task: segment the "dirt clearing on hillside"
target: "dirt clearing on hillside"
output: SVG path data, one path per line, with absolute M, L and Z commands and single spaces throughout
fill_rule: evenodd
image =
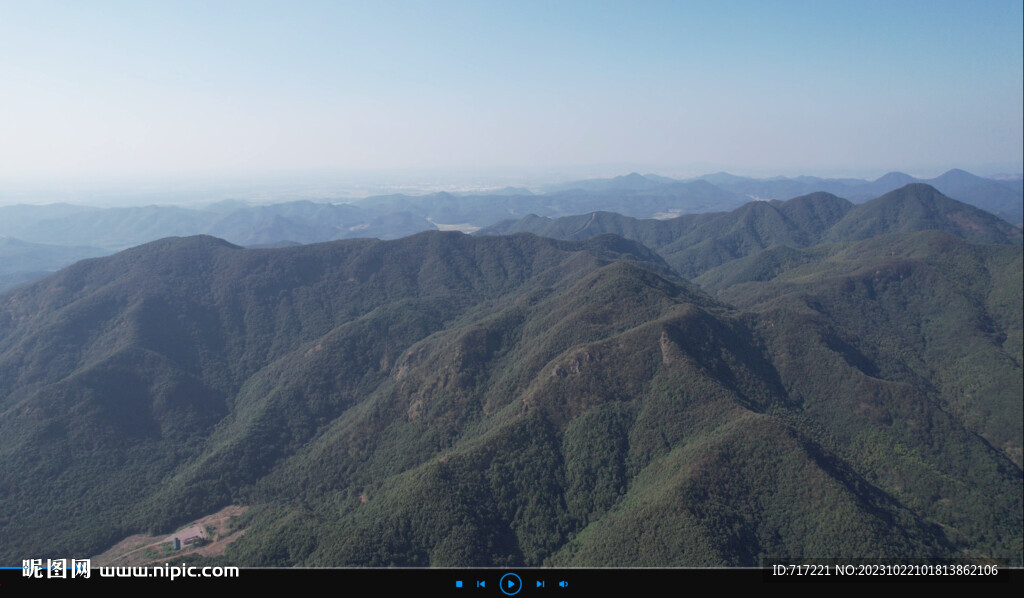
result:
M 139 535 L 129 536 L 106 551 L 91 558 L 91 566 L 140 566 L 160 563 L 186 555 L 219 556 L 230 543 L 244 535 L 246 529 L 236 529 L 232 521 L 246 511 L 248 507 L 233 505 L 224 508 L 216 513 L 202 517 L 182 527 L 174 533 L 157 536 Z M 174 550 L 174 538 L 179 539 L 180 549 Z M 182 542 L 189 539 L 187 544 Z M 195 532 L 200 529 L 202 533 Z

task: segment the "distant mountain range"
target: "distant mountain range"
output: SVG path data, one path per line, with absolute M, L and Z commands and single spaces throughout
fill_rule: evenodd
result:
M 96 254 L 92 247 L 109 253 L 168 236 L 207 234 L 244 246 L 273 246 L 290 243 L 302 244 L 350 238 L 394 239 L 425 230 L 462 230 L 467 232 L 531 214 L 552 219 L 604 210 L 635 218 L 669 218 L 734 209 L 753 199 L 787 199 L 823 191 L 859 204 L 911 183 L 928 183 L 949 197 L 979 207 L 1019 226 L 1024 212 L 1019 178 L 984 179 L 961 170 L 952 170 L 937 178 L 922 181 L 901 173 L 891 173 L 873 181 L 850 179 L 823 179 L 812 177 L 754 179 L 719 173 L 684 181 L 653 175 L 630 174 L 622 177 L 572 182 L 554 187 L 539 195 L 516 187 L 476 194 L 437 193 L 419 196 L 395 195 L 372 197 L 350 203 L 300 201 L 256 206 L 229 199 L 201 209 L 164 206 L 99 209 L 65 204 L 0 206 L 0 235 L 24 242 L 63 247 L 68 260 L 53 267 L 57 268 Z M 17 281 L 30 280 L 41 272 L 20 268 L 19 262 L 8 262 L 6 250 L 0 247 L 0 292 Z
M 1024 565 L 1024 377 L 1022 371 L 1024 264 L 1020 229 L 925 185 L 911 183 L 860 205 L 823 192 L 783 201 L 753 201 L 731 211 L 655 221 L 599 212 L 564 218 L 525 217 L 502 225 L 507 230 L 533 228 L 559 239 L 522 232 L 498 235 L 429 231 L 394 240 L 352 239 L 272 249 L 247 249 L 210 236 L 168 238 L 81 263 L 0 296 L 0 554 L 8 562 L 57 554 L 96 555 L 133 533 L 164 533 L 231 504 L 251 507 L 233 526 L 246 530 L 220 557 L 186 557 L 193 562 L 263 566 L 757 566 L 766 558 L 961 558 Z M 416 215 L 405 198 L 392 204 Z M 461 201 L 449 195 L 438 209 Z
M 919 179 L 900 172 L 891 172 L 873 181 L 852 178 L 836 179 L 802 176 L 793 178 L 779 177 L 760 179 L 732 175 L 724 172 L 706 175 L 685 181 L 678 181 L 654 175 L 640 175 L 635 173 L 610 179 L 597 179 L 571 182 L 547 187 L 548 192 L 571 189 L 640 191 L 677 183 L 703 181 L 731 194 L 746 199 L 783 200 L 816 192 L 828 192 L 858 204 L 912 183 L 928 184 L 948 196 L 993 213 L 1015 224 L 1019 224 L 1024 214 L 1022 203 L 1022 178 L 1018 176 L 989 179 L 977 176 L 960 169 L 953 169 L 933 179 Z

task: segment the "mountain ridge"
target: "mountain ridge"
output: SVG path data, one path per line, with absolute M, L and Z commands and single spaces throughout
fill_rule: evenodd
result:
M 988 213 L 944 196 L 929 185 L 913 183 L 863 204 L 855 204 L 828 193 L 819 192 L 781 202 L 750 202 L 732 211 L 689 215 L 667 220 L 639 220 L 606 213 L 543 220 L 536 217 L 502 223 L 479 230 L 478 235 L 524 231 L 564 238 L 583 238 L 595 232 L 614 232 L 649 245 L 662 255 L 675 270 L 686 277 L 693 277 L 729 261 L 778 245 L 801 248 L 823 241 L 859 240 L 873 235 L 897 231 L 907 232 L 937 228 L 976 242 L 1020 244 L 1022 239 L 1021 230 Z
M 606 234 L 571 242 L 529 235 L 469 236 L 456 232 L 426 232 L 395 241 L 347 240 L 277 249 L 246 249 L 213 237 L 171 238 L 82 263 L 0 298 L 0 451 L 0 519 L 11 555 L 47 550 L 99 552 L 133 531 L 159 532 L 229 504 L 249 504 L 248 531 L 219 561 L 259 566 L 361 566 L 688 565 L 751 566 L 767 555 L 946 557 L 965 554 L 1020 560 L 1021 465 L 1010 458 L 1021 434 L 997 425 L 1015 396 L 1012 384 L 974 409 L 957 394 L 994 372 L 991 385 L 1021 377 L 1012 341 L 997 349 L 991 338 L 1013 339 L 1020 304 L 1011 290 L 1021 272 L 1014 246 L 985 250 L 939 233 L 892 233 L 847 245 L 814 245 L 769 276 L 741 278 L 710 295 L 676 275 L 656 253 L 637 242 Z M 818 195 L 791 204 L 754 203 L 726 222 L 698 215 L 720 232 L 794 221 L 783 213 L 808 214 L 817 227 L 854 212 L 840 199 Z M 896 304 L 911 296 L 938 324 L 893 344 L 894 310 L 874 319 L 856 315 Z M 947 246 L 946 266 L 914 270 L 889 256 L 892 242 L 929 255 Z M 958 264 L 973 250 L 986 257 L 986 283 Z M 817 284 L 795 294 L 787 289 L 799 267 L 811 268 Z M 90 512 L 88 520 L 73 528 L 46 526 L 66 512 Z M 935 377 L 960 359 L 963 379 Z M 870 259 L 857 257 L 856 243 L 876 244 Z M 928 234 L 934 249 L 909 237 Z M 1002 370 L 985 369 L 996 355 Z

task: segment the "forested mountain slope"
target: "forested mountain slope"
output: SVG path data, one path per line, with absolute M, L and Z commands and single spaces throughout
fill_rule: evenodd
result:
M 1021 429 L 1005 423 L 1020 413 L 1020 248 L 973 245 L 941 233 L 897 234 L 855 243 L 769 251 L 711 269 L 700 280 L 716 299 L 680 278 L 650 249 L 612 234 L 567 242 L 527 235 L 480 237 L 434 232 L 392 241 L 354 240 L 279 249 L 246 250 L 210 237 L 167 239 L 74 266 L 0 299 L 0 522 L 7 559 L 37 554 L 99 552 L 127 534 L 168 529 L 231 503 L 250 505 L 246 534 L 219 559 L 249 565 L 753 565 L 765 556 L 979 557 L 1021 562 Z M 821 232 L 842 218 L 843 204 L 826 197 L 813 220 Z M 777 205 L 765 204 L 783 216 L 749 216 L 752 228 L 806 234 L 772 224 L 795 220 Z

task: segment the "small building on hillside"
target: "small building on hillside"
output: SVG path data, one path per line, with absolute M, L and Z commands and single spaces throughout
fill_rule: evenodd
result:
M 172 536 L 168 538 L 172 543 L 175 550 L 180 550 L 182 546 L 187 546 L 192 545 L 198 542 L 207 540 L 208 536 L 204 527 L 198 524 L 195 524 L 176 532 Z

